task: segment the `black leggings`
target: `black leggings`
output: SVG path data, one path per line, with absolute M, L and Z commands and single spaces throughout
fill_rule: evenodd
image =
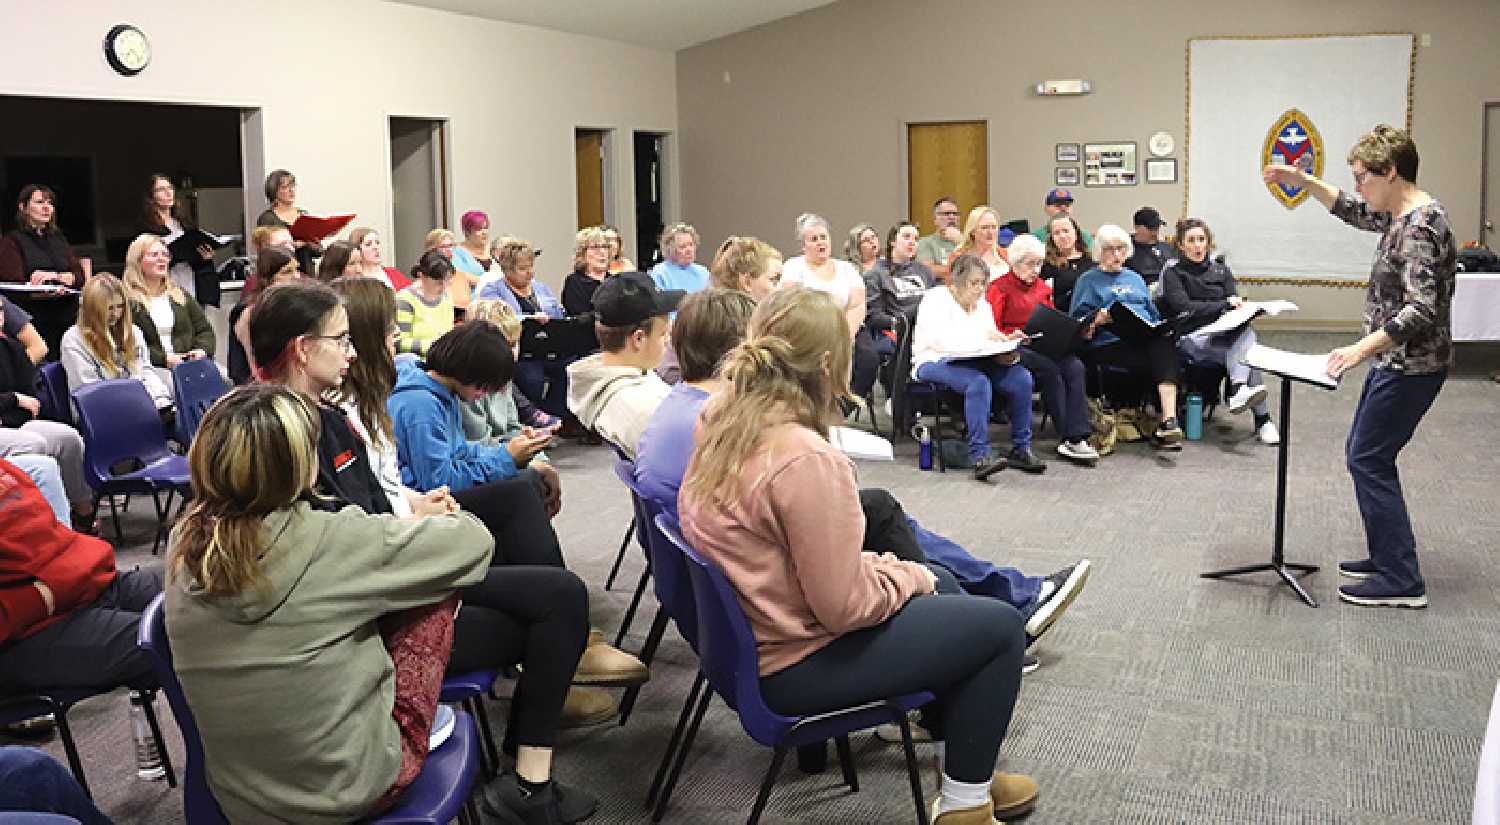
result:
M 1025 642 L 1022 617 L 1012 606 L 995 599 L 966 595 L 915 596 L 898 613 L 879 625 L 847 633 L 800 662 L 760 680 L 767 706 L 779 713 L 790 715 L 812 714 L 919 691 L 931 691 L 937 698 L 924 709 L 924 722 L 936 738 L 946 742 L 946 775 L 961 782 L 989 782 L 1018 695 Z
M 1155 384 L 1177 381 L 1180 370 L 1180 357 L 1172 338 L 1163 335 L 1142 341 L 1130 341 L 1122 340 L 1085 351 L 1084 358 L 1090 365 L 1104 365 L 1120 367 L 1138 375 L 1148 375 Z
M 875 347 L 874 334 L 868 327 L 861 327 L 854 337 L 853 344 L 850 387 L 852 394 L 860 398 L 868 397 L 873 389 L 880 366 L 880 356 Z
M 480 519 L 494 538 L 495 546 L 492 564 L 564 567 L 560 544 L 547 513 L 540 493 L 528 473 L 513 478 L 479 485 L 451 493 L 462 507 Z
M 463 603 L 454 624 L 454 643 L 446 672 L 450 675 L 519 664 L 524 665 L 513 696 L 502 748 L 513 756 L 518 745 L 552 748 L 561 711 L 588 635 L 588 599 L 585 586 L 574 573 L 555 567 L 504 566 L 491 568 L 483 581 L 460 592 Z

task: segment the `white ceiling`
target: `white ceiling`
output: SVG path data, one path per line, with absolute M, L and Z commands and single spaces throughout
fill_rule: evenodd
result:
M 396 2 L 608 39 L 672 52 L 829 4 L 834 0 L 392 0 Z

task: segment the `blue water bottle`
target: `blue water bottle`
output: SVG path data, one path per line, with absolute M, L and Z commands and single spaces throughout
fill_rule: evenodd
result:
M 1184 427 L 1187 440 L 1201 440 L 1202 435 L 1203 415 L 1203 400 L 1200 393 L 1191 393 L 1187 395 Z
M 930 471 L 933 466 L 932 442 L 930 430 L 924 422 L 917 425 L 919 446 L 919 469 L 925 471 Z

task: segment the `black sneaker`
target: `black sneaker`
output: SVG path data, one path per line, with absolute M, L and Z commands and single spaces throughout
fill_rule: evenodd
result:
M 581 791 L 550 781 L 538 790 L 529 792 L 520 785 L 518 777 L 514 772 L 508 772 L 483 787 L 481 808 L 505 825 L 566 825 L 586 819 L 597 809 L 598 800 Z
M 1047 465 L 1029 449 L 1013 449 L 1006 459 L 1008 466 L 1032 474 L 1040 474 L 1046 470 Z
M 1338 572 L 1345 577 L 1362 580 L 1367 579 L 1379 572 L 1371 559 L 1342 561 L 1337 564 Z
M 1034 655 L 1029 653 L 1024 653 L 1023 658 L 1021 671 L 1023 676 L 1028 675 L 1039 669 L 1040 663 L 1038 658 Z
M 1079 562 L 1055 572 L 1044 579 L 1036 607 L 1027 619 L 1025 627 L 1028 647 L 1034 644 L 1056 621 L 1071 604 L 1081 590 L 1091 571 L 1091 561 L 1082 558 Z
M 984 481 L 996 473 L 1006 468 L 1008 459 L 994 454 L 990 454 L 977 462 L 974 467 L 973 474 L 976 480 Z
M 1176 417 L 1169 417 L 1162 420 L 1154 434 L 1155 440 L 1163 444 L 1171 446 L 1180 444 L 1184 436 Z
M 1338 587 L 1339 597 L 1342 601 L 1362 606 L 1385 607 L 1424 608 L 1428 606 L 1428 600 L 1425 594 L 1425 587 L 1404 591 L 1397 591 L 1385 584 L 1384 580 L 1377 576 L 1355 584 L 1343 585 Z

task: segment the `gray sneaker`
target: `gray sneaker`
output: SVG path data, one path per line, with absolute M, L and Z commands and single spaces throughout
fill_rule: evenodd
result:
M 973 470 L 974 479 L 985 482 L 989 477 L 1006 468 L 1007 464 L 1007 459 L 992 453 L 976 463 Z

